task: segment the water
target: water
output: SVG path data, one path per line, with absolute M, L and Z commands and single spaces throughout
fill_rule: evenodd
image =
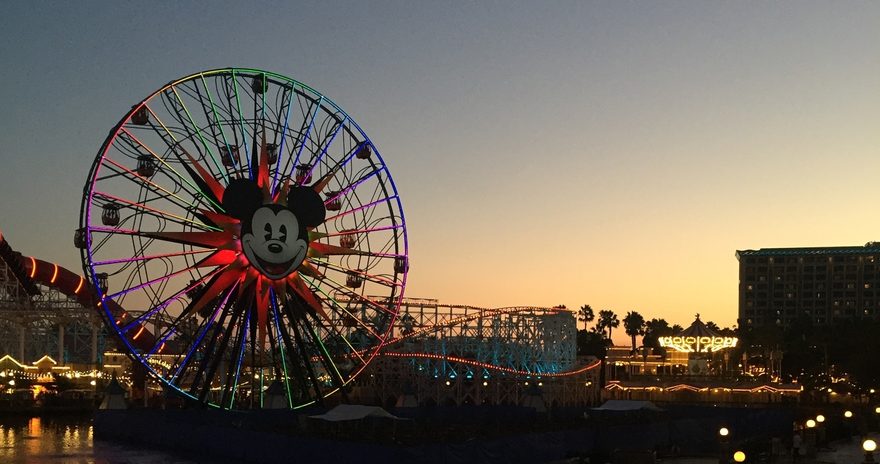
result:
M 150 450 L 93 439 L 92 417 L 87 416 L 31 417 L 23 416 L 17 417 L 0 414 L 0 463 L 43 464 L 192 464 L 196 462 L 181 457 L 155 450 Z

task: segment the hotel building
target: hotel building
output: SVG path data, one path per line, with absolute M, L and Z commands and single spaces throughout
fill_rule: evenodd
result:
M 801 317 L 810 320 L 816 325 L 826 325 L 837 319 L 852 319 L 865 318 L 877 320 L 880 308 L 880 242 L 870 242 L 863 246 L 807 248 L 764 248 L 757 250 L 738 250 L 735 255 L 739 261 L 739 323 L 740 327 L 772 325 L 788 326 Z

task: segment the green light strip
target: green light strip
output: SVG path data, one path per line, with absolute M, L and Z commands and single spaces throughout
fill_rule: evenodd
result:
M 200 74 L 201 80 L 209 99 L 210 104 L 211 104 L 215 122 L 221 134 L 221 136 L 231 157 L 232 151 L 224 132 L 223 127 L 220 122 L 216 107 L 208 87 L 205 80 L 204 75 Z
M 192 203 L 172 192 L 146 178 L 139 178 L 148 184 L 153 186 L 160 190 L 166 194 L 179 200 L 184 203 L 186 203 L 190 206 L 194 208 L 199 208 L 196 204 Z M 107 156 L 105 156 L 105 160 L 124 171 L 131 173 L 131 171 L 119 163 L 115 161 Z M 216 230 L 222 230 L 221 228 Z
M 231 396 L 229 404 L 229 408 L 231 409 L 233 405 L 237 390 L 240 371 L 243 360 L 243 356 L 246 339 L 247 335 L 246 334 L 247 325 L 249 321 L 246 318 L 245 323 L 244 332 L 242 336 L 245 338 L 242 343 L 239 353 L 238 360 L 236 368 L 235 379 L 231 393 Z
M 347 314 L 351 316 L 351 313 L 350 313 L 342 307 L 343 306 L 331 296 L 323 291 L 320 287 L 315 286 L 316 290 L 322 294 L 328 299 L 333 302 L 334 305 L 343 311 Z M 337 332 L 346 344 L 357 357 L 366 365 L 366 362 L 356 349 L 352 346 L 345 336 L 338 332 Z M 309 282 L 314 287 L 314 282 L 313 280 Z M 302 276 L 304 280 L 308 277 Z
M 318 343 L 321 350 L 322 351 L 340 380 L 342 380 L 342 376 L 327 350 L 316 331 L 309 325 L 308 327 L 313 336 Z
M 210 197 L 197 186 L 191 183 L 187 178 L 183 176 L 167 163 L 159 156 L 127 130 L 123 129 L 121 130 L 127 134 L 140 145 L 149 151 L 160 163 L 173 172 L 178 178 L 191 187 L 211 204 L 223 211 L 222 207 L 211 199 Z M 144 105 L 175 143 L 175 144 L 179 146 L 179 142 L 165 125 L 146 103 Z
M 188 109 L 182 100 L 174 87 L 171 88 L 176 98 L 183 108 L 192 126 L 199 138 L 203 146 L 210 156 L 216 168 L 217 168 L 221 175 L 228 184 L 229 180 L 224 169 L 220 168 L 214 155 L 201 133 Z
M 253 179 L 253 174 L 250 162 L 250 151 L 247 145 L 247 134 L 243 123 L 244 117 L 241 109 L 241 105 L 238 91 L 238 87 L 236 74 L 236 70 L 232 68 L 232 78 L 234 86 L 234 91 L 239 117 L 239 124 L 243 142 L 245 146 L 246 155 L 245 158 L 247 162 L 249 174 Z
M 275 317 L 275 322 L 278 339 L 278 344 L 281 351 L 282 364 L 284 372 L 285 385 L 289 408 L 293 408 L 292 399 L 292 395 L 289 383 L 289 375 L 287 370 L 285 352 L 285 343 L 281 335 L 281 329 L 279 321 L 278 309 L 274 292 L 271 293 L 273 297 L 272 302 L 273 313 Z

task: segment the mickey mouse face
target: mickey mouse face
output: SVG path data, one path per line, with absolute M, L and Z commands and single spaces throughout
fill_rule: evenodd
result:
M 305 258 L 308 250 L 308 236 L 307 227 L 314 227 L 324 221 L 326 212 L 319 195 L 310 187 L 292 187 L 288 193 L 286 206 L 276 203 L 263 203 L 263 192 L 253 181 L 245 179 L 235 179 L 228 185 L 223 195 L 222 204 L 228 213 L 241 220 L 242 227 L 241 248 L 251 265 L 266 277 L 275 280 L 282 279 L 297 269 Z
M 292 211 L 276 204 L 263 205 L 255 211 L 250 221 L 250 232 L 243 234 L 241 238 L 242 249 L 249 260 L 261 273 L 272 279 L 279 279 L 289 274 L 302 263 L 307 251 L 307 241 L 299 235 L 300 227 L 298 220 Z

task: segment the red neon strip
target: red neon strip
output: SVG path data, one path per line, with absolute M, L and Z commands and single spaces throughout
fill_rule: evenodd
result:
M 132 339 L 132 340 L 136 340 L 143 332 L 145 330 L 145 326 L 143 325 L 142 324 L 140 330 L 136 333 Z
M 32 257 L 30 257 L 31 262 L 32 266 L 31 275 L 30 273 L 30 278 L 34 278 L 36 273 L 36 270 L 37 268 L 35 259 Z
M 158 348 L 157 353 L 158 354 L 160 354 L 164 348 L 165 346 L 165 342 L 163 342 L 161 346 Z
M 84 282 L 84 279 L 81 275 L 80 278 L 78 285 L 75 290 L 74 293 L 74 294 L 78 294 L 78 293 L 81 289 Z
M 58 265 L 54 263 L 53 262 L 54 269 L 52 277 L 50 280 L 50 284 L 54 284 L 56 280 L 58 273 Z
M 381 356 L 438 359 L 466 364 L 478 367 L 500 371 L 507 373 L 522 375 L 534 375 L 538 377 L 561 377 L 574 375 L 588 371 L 599 366 L 602 361 L 597 361 L 592 364 L 576 370 L 554 373 L 538 373 L 519 370 L 458 357 L 456 356 L 447 356 L 425 353 L 408 353 L 386 352 L 384 353 L 377 353 Z

